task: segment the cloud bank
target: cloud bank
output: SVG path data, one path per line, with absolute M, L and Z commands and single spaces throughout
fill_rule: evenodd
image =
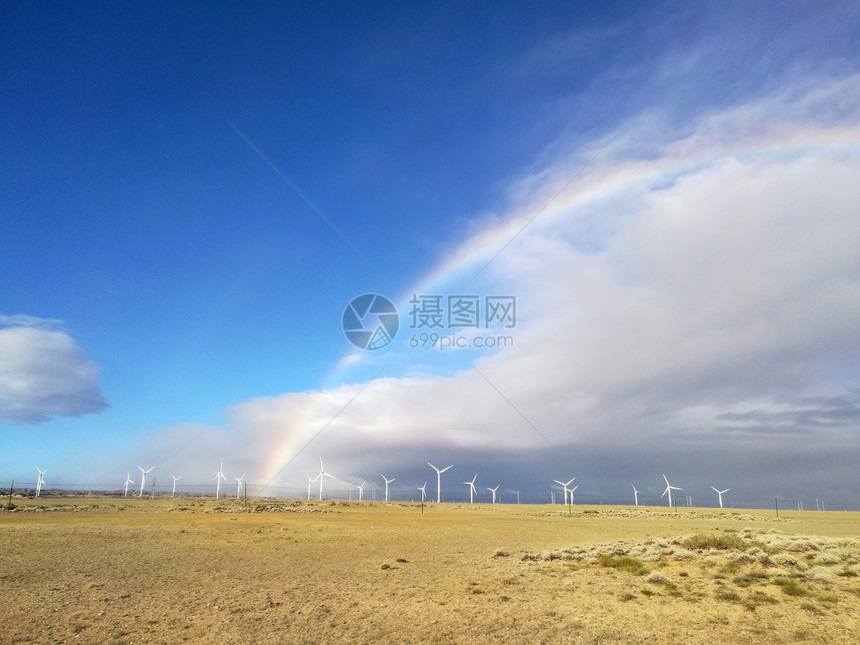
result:
M 23 315 L 8 316 L 2 315 L 0 321 L 0 342 L 0 422 L 19 424 L 40 424 L 55 416 L 76 416 L 99 412 L 110 406 L 99 391 L 99 369 L 67 333 L 59 329 L 62 322 Z
M 557 474 L 575 473 L 594 490 L 627 486 L 630 477 L 672 469 L 695 479 L 705 489 L 715 481 L 736 490 L 784 492 L 816 478 L 829 491 L 847 495 L 856 489 L 845 455 L 860 457 L 860 252 L 860 184 L 860 130 L 856 125 L 860 79 L 851 77 L 806 83 L 757 100 L 703 116 L 677 133 L 648 113 L 632 121 L 617 148 L 560 197 L 491 263 L 481 288 L 515 294 L 522 313 L 514 348 L 475 357 L 474 366 L 446 376 L 412 376 L 423 355 L 402 350 L 391 355 L 394 366 L 359 393 L 364 383 L 248 401 L 230 410 L 236 458 L 260 482 L 295 457 L 277 480 L 304 487 L 304 469 L 314 474 L 319 454 L 361 478 L 376 474 L 386 463 L 484 459 L 495 480 L 513 476 L 513 464 L 528 458 L 554 459 Z M 480 268 L 498 249 L 486 240 L 508 240 L 576 170 L 583 155 L 575 154 L 511 185 L 516 202 L 508 212 L 495 216 L 454 254 L 469 258 L 477 247 L 488 247 L 473 263 Z M 469 287 L 451 278 L 445 289 Z M 749 466 L 762 463 L 770 467 L 750 473 Z M 814 106 L 838 106 L 822 114 Z

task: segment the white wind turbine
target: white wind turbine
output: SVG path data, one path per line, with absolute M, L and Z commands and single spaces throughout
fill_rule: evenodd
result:
M 495 488 L 491 488 L 487 487 L 487 490 L 491 492 L 492 494 L 492 504 L 496 504 L 496 493 L 500 485 L 497 485 Z
M 179 479 L 181 479 L 181 476 L 175 476 L 171 475 L 173 480 L 172 498 L 173 496 L 175 499 L 176 484 Z
M 425 482 L 421 487 L 417 487 L 418 490 L 421 491 L 421 501 L 423 505 L 426 495 L 426 488 L 427 482 Z
M 243 484 L 244 482 L 245 474 L 244 472 L 240 478 L 235 478 L 233 479 L 237 481 L 237 498 L 238 500 L 241 496 Z
M 668 503 L 669 507 L 673 507 L 672 496 L 672 490 L 683 490 L 682 488 L 676 487 L 670 485 L 667 478 L 663 473 L 664 481 L 666 482 L 667 486 L 662 495 L 660 496 L 662 497 L 668 494 Z
M 632 487 L 634 492 L 634 496 L 635 506 L 639 507 L 638 506 L 638 493 L 641 492 L 637 490 L 633 484 L 631 484 Z
M 723 506 L 722 494 L 727 492 L 731 489 L 726 489 L 721 491 L 712 486 L 710 487 L 718 494 L 720 509 L 721 507 L 722 510 Z
M 226 483 L 227 479 L 223 473 L 223 460 L 221 460 L 219 470 L 216 475 L 214 479 L 216 480 L 216 499 L 220 499 L 220 486 L 222 478 Z
M 362 501 L 363 495 L 363 488 L 366 483 L 364 480 L 360 486 L 355 486 L 358 488 L 359 492 L 359 501 Z
M 309 502 L 310 498 L 311 490 L 311 485 L 316 482 L 319 477 L 319 474 L 316 478 L 312 479 L 311 479 L 309 474 L 306 473 L 308 481 L 307 495 L 307 499 Z
M 138 467 L 141 472 L 141 486 L 140 488 L 139 497 L 142 497 L 143 492 L 145 484 L 145 477 L 150 471 L 154 469 L 154 466 L 147 470 L 145 470 L 139 466 Z
M 575 477 L 568 482 L 564 483 L 558 480 L 554 480 L 554 482 L 562 486 L 564 490 L 564 504 L 567 505 L 568 503 L 568 493 L 569 491 L 567 487 L 575 480 Z
M 575 505 L 574 494 L 575 491 L 578 487 L 578 485 L 573 488 L 569 490 L 570 497 L 570 501 L 572 505 Z
M 385 475 L 381 475 L 383 478 L 385 482 L 385 501 L 389 503 L 389 484 L 396 480 L 396 478 L 393 478 L 390 480 L 385 477 Z
M 432 468 L 437 472 L 437 503 L 441 503 L 441 474 L 451 468 L 454 465 L 450 465 L 440 470 L 428 462 L 428 465 Z
M 467 482 L 463 482 L 464 485 L 468 485 L 470 488 L 470 504 L 473 503 L 473 498 L 476 492 L 474 483 L 475 483 L 477 476 L 477 472 L 472 481 Z
M 321 469 L 318 476 L 319 480 L 319 500 L 322 501 L 323 487 L 323 481 L 325 477 L 335 478 L 335 476 L 324 471 L 323 463 L 320 457 L 320 465 Z
M 124 484 L 124 497 L 127 497 L 129 484 L 134 484 L 133 480 L 130 479 L 130 474 L 127 470 L 127 478 Z
M 35 497 L 39 497 L 44 481 L 43 477 L 46 471 L 47 470 L 41 470 L 37 469 L 38 475 L 37 480 Z

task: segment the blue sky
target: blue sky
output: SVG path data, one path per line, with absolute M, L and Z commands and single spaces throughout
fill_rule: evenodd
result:
M 663 472 L 672 472 L 689 494 L 709 504 L 711 484 L 752 500 L 775 496 L 856 499 L 860 427 L 858 205 L 858 9 L 854 3 L 665 3 L 445 3 L 377 8 L 342 3 L 70 5 L 5 3 L 1 38 L 0 277 L 0 478 L 28 482 L 45 467 L 48 484 L 121 484 L 127 470 L 156 464 L 159 481 L 209 482 L 223 457 L 226 472 L 285 493 L 303 486 L 323 455 L 340 488 L 397 473 L 401 496 L 432 476 L 426 461 L 454 463 L 450 496 L 465 495 L 462 479 L 546 497 L 552 480 L 577 476 L 583 500 L 625 495 L 631 479 L 656 502 Z M 511 348 L 446 350 L 409 347 L 408 301 L 411 294 L 516 295 L 518 315 Z M 401 332 L 386 349 L 365 353 L 351 346 L 339 327 L 346 303 L 361 293 L 386 294 L 401 310 Z

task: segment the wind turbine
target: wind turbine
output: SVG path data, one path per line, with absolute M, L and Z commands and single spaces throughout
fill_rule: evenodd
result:
M 175 476 L 171 475 L 173 480 L 172 498 L 173 496 L 175 499 L 176 484 L 179 479 L 181 479 L 181 476 Z
M 570 497 L 570 501 L 572 505 L 575 505 L 574 494 L 575 491 L 578 487 L 578 485 L 569 490 Z
M 568 482 L 564 483 L 558 480 L 554 480 L 554 482 L 562 486 L 564 490 L 564 504 L 567 505 L 568 503 L 568 487 L 575 479 L 575 477 Z
M 683 490 L 682 488 L 676 487 L 670 485 L 667 478 L 663 473 L 664 481 L 666 482 L 667 486 L 662 495 L 660 496 L 662 497 L 668 494 L 668 504 L 670 508 L 673 506 L 672 497 L 672 490 Z
M 437 503 L 441 503 L 441 474 L 451 468 L 454 465 L 450 465 L 440 470 L 428 462 L 428 465 L 432 468 L 437 472 Z
M 393 478 L 390 480 L 385 477 L 385 475 L 381 475 L 383 478 L 385 482 L 385 499 L 386 503 L 389 502 L 389 484 L 396 480 L 396 478 Z
M 215 476 L 216 484 L 216 499 L 219 499 L 220 495 L 220 485 L 222 478 L 226 483 L 227 479 L 223 474 L 223 460 L 221 460 L 219 470 Z
M 45 474 L 46 470 L 41 470 L 37 469 L 38 475 L 37 480 L 35 497 L 39 497 L 42 487 L 44 483 L 43 475 Z
M 496 493 L 500 485 L 498 485 L 494 488 L 491 488 L 487 487 L 487 491 L 488 489 L 492 494 L 492 504 L 496 504 Z
M 470 488 L 470 504 L 473 503 L 473 498 L 476 491 L 474 483 L 477 477 L 477 472 L 472 481 L 467 482 L 463 482 L 464 485 L 468 485 Z
M 134 482 L 130 478 L 130 474 L 127 470 L 127 478 L 124 484 L 124 497 L 127 497 L 129 484 L 133 484 Z
M 359 486 L 357 486 L 357 487 L 359 491 L 359 501 L 362 501 L 363 493 L 363 488 L 366 483 L 366 481 L 362 481 L 364 482 Z
M 319 480 L 319 500 L 322 501 L 323 485 L 323 480 L 325 476 L 332 478 L 335 478 L 335 476 L 324 471 L 323 463 L 320 457 L 320 464 L 321 468 L 320 472 L 318 476 Z
M 726 489 L 722 491 L 719 490 L 712 486 L 711 487 L 718 495 L 720 508 L 722 509 L 723 507 L 722 494 L 729 491 L 731 489 Z
M 426 494 L 426 488 L 427 482 L 425 482 L 421 487 L 417 487 L 417 488 L 421 493 L 421 513 L 423 514 L 424 509 L 424 505 Z
M 141 472 L 141 485 L 139 493 L 139 497 L 142 497 L 143 492 L 145 484 L 145 478 L 146 474 L 153 470 L 154 466 L 147 470 L 145 470 L 138 465 L 138 467 Z
M 634 494 L 635 506 L 639 507 L 638 506 L 638 493 L 641 492 L 637 490 L 633 484 L 631 484 L 632 488 L 633 488 Z
M 309 474 L 306 473 L 308 481 L 307 496 L 307 500 L 310 500 L 311 487 L 312 483 L 315 483 L 319 477 L 319 475 L 318 474 L 317 478 L 311 479 Z
M 237 481 L 237 498 L 238 500 L 241 496 L 243 483 L 245 475 L 245 473 L 243 473 L 243 475 L 239 478 L 235 478 L 233 479 Z

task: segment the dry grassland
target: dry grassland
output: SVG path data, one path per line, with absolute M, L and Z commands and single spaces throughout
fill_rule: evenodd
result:
M 252 502 L 247 510 L 234 503 L 196 500 L 127 500 L 82 498 L 16 500 L 17 510 L 0 512 L 0 643 L 257 643 L 733 643 L 860 643 L 860 522 L 854 513 L 787 512 L 778 522 L 772 513 L 719 511 L 576 507 L 572 515 L 549 506 L 429 505 L 422 516 L 417 505 L 376 503 Z

